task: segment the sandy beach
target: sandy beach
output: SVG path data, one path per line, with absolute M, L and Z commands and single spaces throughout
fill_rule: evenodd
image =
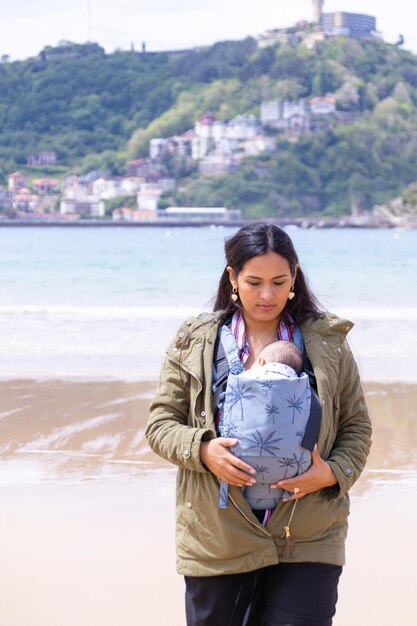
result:
M 155 385 L 151 382 L 14 380 L 0 382 L 0 547 L 0 618 L 4 626 L 145 626 L 184 626 L 183 581 L 175 572 L 174 532 L 174 492 L 175 470 L 148 451 L 143 435 L 148 407 Z M 367 469 L 353 490 L 346 567 L 343 575 L 335 626 L 414 626 L 413 567 L 417 552 L 414 536 L 417 522 L 416 420 L 417 386 L 367 384 L 366 392 L 374 424 L 374 443 Z

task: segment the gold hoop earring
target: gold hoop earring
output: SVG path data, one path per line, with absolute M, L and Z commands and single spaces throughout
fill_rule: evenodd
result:
M 236 303 L 238 299 L 238 295 L 237 290 L 236 288 L 233 288 L 233 291 L 231 295 L 231 298 L 234 303 Z
M 293 286 L 292 284 L 291 289 L 288 295 L 288 300 L 292 300 L 295 296 L 296 295 L 294 291 L 294 284 Z

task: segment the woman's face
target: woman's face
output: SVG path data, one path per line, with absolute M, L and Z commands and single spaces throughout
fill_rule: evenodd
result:
M 270 322 L 275 319 L 279 319 L 286 304 L 291 287 L 294 283 L 298 265 L 293 276 L 286 258 L 270 250 L 267 254 L 254 257 L 246 262 L 236 278 L 232 268 L 228 267 L 229 278 L 233 288 L 238 290 L 240 301 L 246 316 L 258 322 Z

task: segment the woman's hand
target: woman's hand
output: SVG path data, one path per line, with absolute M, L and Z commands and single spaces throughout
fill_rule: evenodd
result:
M 306 472 L 293 478 L 282 480 L 275 484 L 271 485 L 271 488 L 281 488 L 294 493 L 291 497 L 282 501 L 296 500 L 301 498 L 308 494 L 319 490 L 325 487 L 329 487 L 337 484 L 337 480 L 329 465 L 319 455 L 316 444 L 312 453 L 312 465 Z
M 202 442 L 200 448 L 200 457 L 202 462 L 215 476 L 231 485 L 240 487 L 252 485 L 257 481 L 247 474 L 254 474 L 255 470 L 249 465 L 241 460 L 230 452 L 228 448 L 236 445 L 238 440 L 234 438 L 227 438 L 219 437 L 206 442 Z

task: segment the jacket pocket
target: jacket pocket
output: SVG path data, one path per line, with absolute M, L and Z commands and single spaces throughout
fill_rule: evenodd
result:
M 330 529 L 334 525 L 345 521 L 349 513 L 349 499 L 344 497 L 342 498 L 329 498 L 324 495 L 321 490 L 313 493 L 298 501 L 298 505 L 293 518 L 291 526 L 291 535 L 295 541 L 309 541 L 318 539 Z

